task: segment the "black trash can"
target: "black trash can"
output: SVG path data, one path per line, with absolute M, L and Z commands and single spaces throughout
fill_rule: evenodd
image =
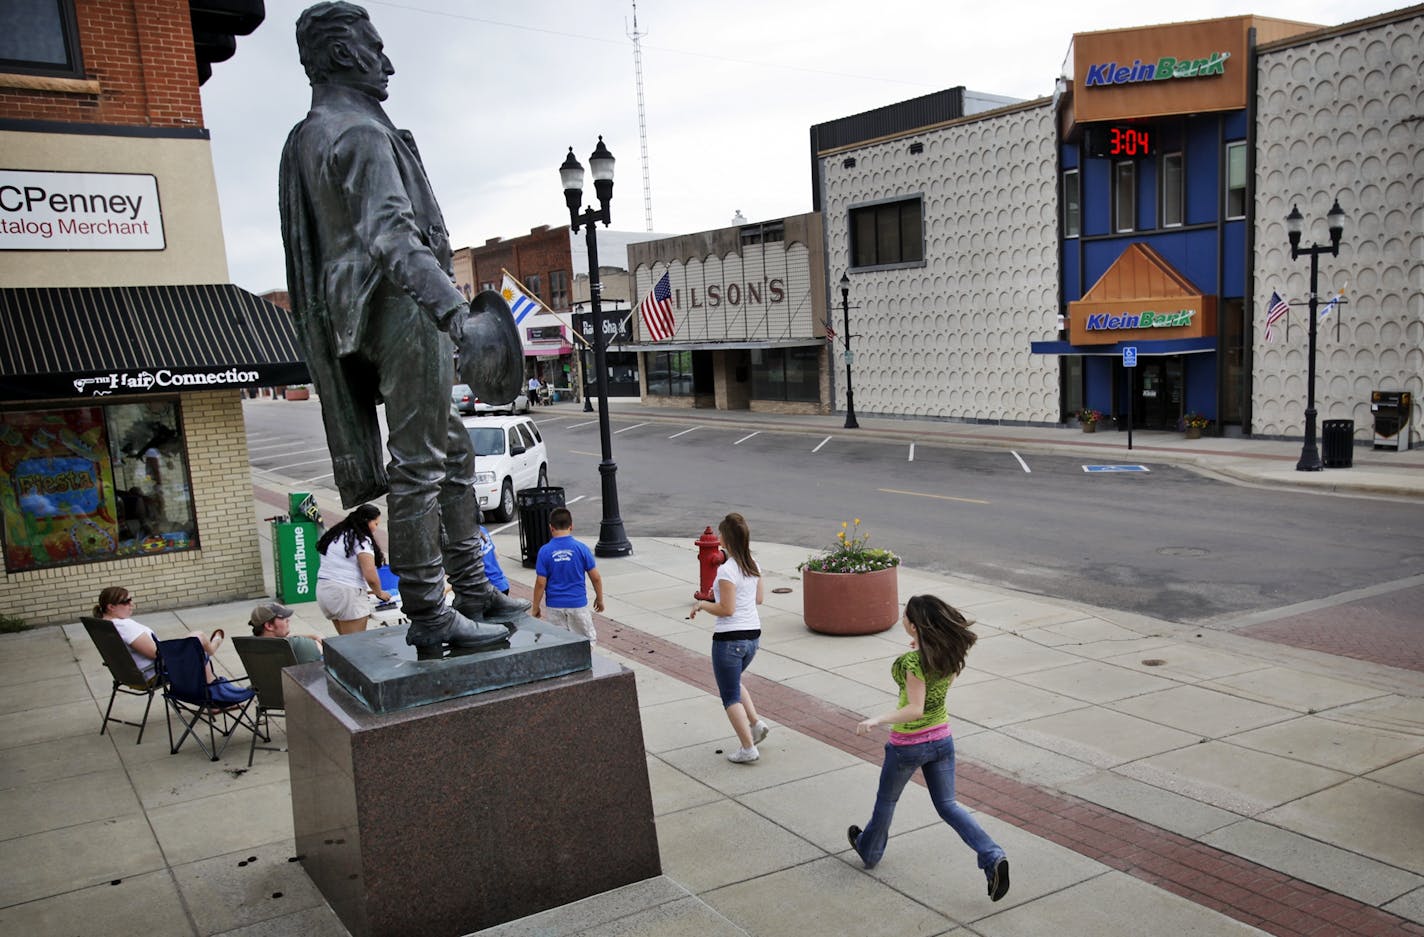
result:
M 535 568 L 539 549 L 550 540 L 549 527 L 550 514 L 556 508 L 565 506 L 563 487 L 536 487 L 518 492 L 516 498 L 519 520 L 521 563 L 526 568 Z
M 1323 420 L 1322 427 L 1322 462 L 1326 468 L 1350 468 L 1353 463 L 1353 447 L 1354 421 L 1347 419 Z

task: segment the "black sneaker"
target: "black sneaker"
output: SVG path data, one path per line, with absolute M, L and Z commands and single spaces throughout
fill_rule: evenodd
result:
M 849 843 L 852 849 L 858 851 L 857 845 L 859 837 L 862 831 L 861 828 L 855 825 L 851 825 L 847 831 Z
M 1008 892 L 1010 884 L 1009 871 L 1009 863 L 1007 858 L 1000 858 L 993 867 L 988 878 L 988 894 L 993 902 L 997 902 Z

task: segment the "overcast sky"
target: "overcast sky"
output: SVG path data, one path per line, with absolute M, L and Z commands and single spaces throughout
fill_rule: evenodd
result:
M 953 86 L 1025 99 L 1050 95 L 1073 33 L 1169 21 L 1175 9 L 1199 19 L 1248 13 L 1334 25 L 1401 7 L 1390 0 L 1199 0 L 1188 7 L 1163 4 L 1078 4 L 1032 0 L 968 3 L 939 0 L 712 0 L 642 0 L 638 6 L 653 229 L 680 234 L 727 226 L 738 209 L 752 222 L 810 211 L 809 126 Z M 414 132 L 456 247 L 525 234 L 534 226 L 568 224 L 557 168 L 570 145 L 584 166 L 601 133 L 617 160 L 612 211 L 615 230 L 646 230 L 630 0 L 368 0 L 367 8 L 395 67 L 386 108 L 397 125 Z M 286 132 L 307 112 L 311 92 L 298 60 L 292 31 L 302 0 L 267 0 L 267 18 L 202 88 L 205 120 L 211 134 L 231 279 L 254 293 L 285 286 L 277 207 L 277 167 Z

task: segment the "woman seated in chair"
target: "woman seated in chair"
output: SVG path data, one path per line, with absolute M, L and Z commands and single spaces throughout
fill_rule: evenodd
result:
M 94 616 L 113 622 L 116 630 L 129 649 L 135 663 L 147 677 L 153 677 L 158 650 L 156 632 L 132 618 L 135 602 L 132 593 L 123 587 L 107 587 L 100 592 L 98 602 L 94 608 Z M 198 638 L 203 645 L 205 654 L 209 659 L 206 670 L 206 679 L 210 684 L 216 680 L 210 659 L 226 636 L 222 629 L 215 629 L 210 637 L 198 631 L 190 632 L 190 636 Z

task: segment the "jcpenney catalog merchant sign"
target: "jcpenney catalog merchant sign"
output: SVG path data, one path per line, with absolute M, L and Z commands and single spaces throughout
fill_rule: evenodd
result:
M 156 177 L 146 174 L 78 173 L 0 169 L 0 250 L 112 251 L 133 250 L 164 250 L 165 244 Z

